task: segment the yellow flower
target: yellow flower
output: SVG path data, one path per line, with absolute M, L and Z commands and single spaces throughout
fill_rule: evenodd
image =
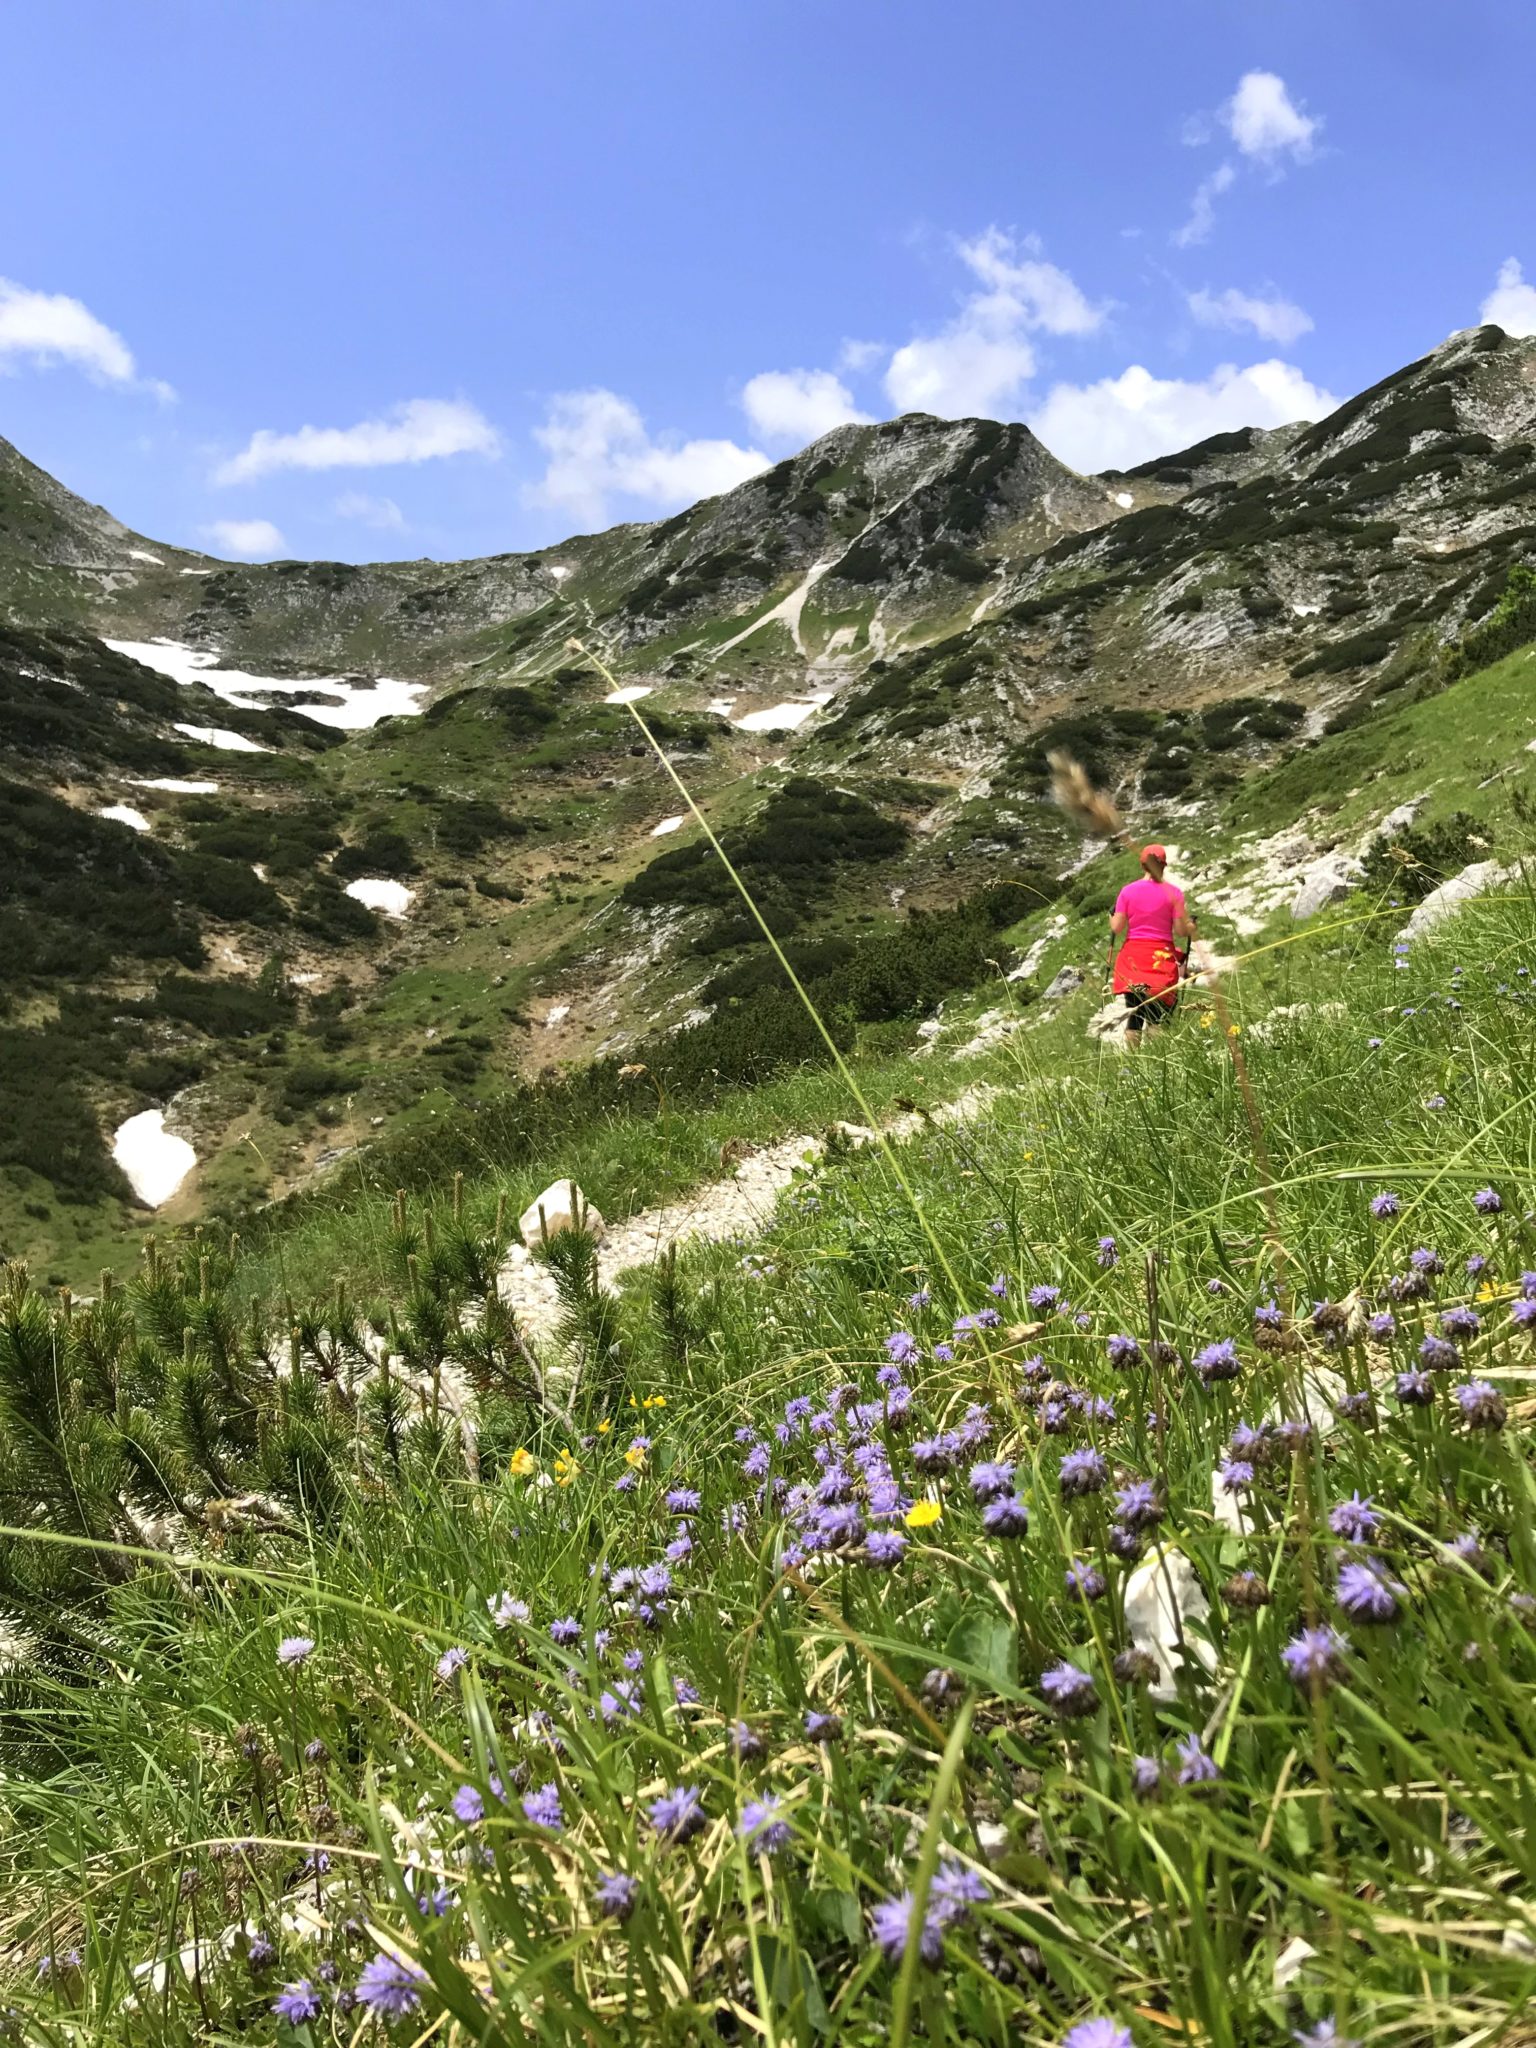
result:
M 580 1470 L 579 1464 L 569 1452 L 562 1450 L 557 1455 L 554 1461 L 554 1476 L 558 1485 L 567 1486 Z
M 657 1395 L 644 1397 L 641 1404 L 644 1409 L 659 1408 L 664 1408 L 667 1404 L 665 1395 Z
M 624 1455 L 624 1462 L 633 1469 L 639 1469 L 644 1466 L 646 1458 L 646 1450 L 643 1445 L 633 1444 L 626 1451 Z
M 511 1456 L 508 1462 L 508 1469 L 513 1477 L 526 1477 L 538 1470 L 538 1460 L 524 1447 L 519 1447 Z
M 917 1501 L 907 1512 L 904 1518 L 907 1527 L 917 1529 L 929 1527 L 939 1522 L 942 1516 L 942 1509 L 938 1502 L 926 1499 Z
M 610 1433 L 612 1428 L 612 1424 L 610 1420 L 604 1419 L 597 1424 L 596 1433 L 601 1436 Z
M 1201 1029 L 1210 1029 L 1214 1022 L 1214 1012 L 1208 1011 L 1201 1013 L 1198 1021 Z
M 1227 1035 L 1231 1038 L 1235 1038 L 1239 1036 L 1241 1031 L 1241 1027 L 1235 1024 L 1227 1026 Z

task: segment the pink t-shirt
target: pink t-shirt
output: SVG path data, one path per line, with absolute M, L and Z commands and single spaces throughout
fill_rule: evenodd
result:
M 1174 921 L 1185 909 L 1184 893 L 1171 883 L 1144 876 L 1122 888 L 1115 904 L 1116 913 L 1125 915 L 1128 920 L 1127 938 L 1131 940 L 1144 939 L 1167 943 L 1172 939 Z

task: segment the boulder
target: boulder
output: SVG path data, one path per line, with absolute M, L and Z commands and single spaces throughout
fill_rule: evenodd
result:
M 1515 871 L 1494 861 L 1484 861 L 1471 864 L 1439 886 L 1421 901 L 1398 935 L 1399 939 L 1412 939 L 1421 936 L 1447 920 L 1461 905 L 1511 879 Z
M 1296 920 L 1303 920 L 1344 897 L 1359 879 L 1362 872 L 1361 864 L 1354 856 L 1334 851 L 1311 863 L 1301 874 L 1291 905 L 1291 917 Z
M 532 1250 L 564 1230 L 576 1227 L 582 1228 L 595 1240 L 601 1240 L 606 1230 L 603 1216 L 584 1196 L 574 1180 L 552 1182 L 521 1215 L 519 1229 L 523 1244 Z
M 1077 967 L 1068 965 L 1061 968 L 1044 992 L 1044 1000 L 1057 1000 L 1073 994 L 1084 985 L 1084 975 Z

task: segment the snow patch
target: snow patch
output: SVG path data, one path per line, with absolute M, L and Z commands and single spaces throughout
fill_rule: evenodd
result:
M 339 700 L 333 703 L 296 703 L 289 708 L 315 723 L 342 730 L 367 730 L 387 716 L 419 714 L 427 686 L 381 677 L 368 682 L 333 676 L 288 679 L 258 676 L 239 669 L 218 667 L 218 650 L 201 650 L 159 637 L 149 641 L 106 640 L 106 646 L 184 685 L 202 684 L 232 707 L 249 710 L 272 709 L 264 699 L 274 695 L 305 696 L 320 692 Z
M 545 1028 L 553 1028 L 562 1022 L 570 1013 L 570 1004 L 557 1004 L 550 1009 L 544 1020 Z
M 163 558 L 144 550 L 130 548 L 127 552 L 129 559 L 157 566 L 164 566 Z
M 229 730 L 178 722 L 172 728 L 192 740 L 225 751 L 245 753 L 266 753 L 273 750 Z
M 135 779 L 130 777 L 131 786 L 169 793 L 195 795 L 210 795 L 218 792 L 220 785 L 215 781 L 172 778 Z
M 548 564 L 545 571 L 555 583 L 560 584 L 567 580 L 574 572 L 569 565 Z
M 707 709 L 710 713 L 729 718 L 734 707 L 735 698 L 718 698 L 713 700 L 708 704 Z
M 1323 609 L 1321 603 L 1293 602 L 1292 607 L 1293 614 L 1299 617 L 1310 617 L 1319 615 Z
M 653 693 L 653 686 L 632 685 L 621 687 L 607 694 L 603 701 L 608 704 L 623 705 L 639 701 Z
M 147 1110 L 128 1118 L 114 1134 L 113 1157 L 141 1203 L 156 1209 L 171 1199 L 198 1161 L 192 1144 L 166 1130 L 164 1114 L 158 1110 Z
M 810 718 L 819 707 L 815 703 L 804 702 L 800 703 L 787 702 L 749 713 L 732 721 L 737 730 L 763 733 L 793 731 Z
M 214 574 L 214 570 L 203 568 L 183 568 L 179 571 L 179 575 L 186 576 L 199 577 Z
M 1126 492 L 1114 493 L 1114 501 L 1121 509 L 1130 509 L 1134 503 L 1133 494 Z
M 98 813 L 101 818 L 120 823 L 139 833 L 147 833 L 151 831 L 150 821 L 136 808 L 126 805 L 119 804 L 100 809 Z
M 346 886 L 344 893 L 367 907 L 394 918 L 405 918 L 416 893 L 402 883 L 385 878 L 358 878 Z
M 665 818 L 657 823 L 651 830 L 649 836 L 654 837 L 666 836 L 680 829 L 687 821 L 686 813 Z

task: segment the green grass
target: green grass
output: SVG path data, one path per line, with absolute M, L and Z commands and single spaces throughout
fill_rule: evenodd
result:
M 1340 2036 L 1437 2047 L 1527 2034 L 1536 1967 L 1502 1935 L 1527 1930 L 1536 1869 L 1534 1486 L 1525 1416 L 1536 1368 L 1510 1308 L 1536 1247 L 1526 1216 L 1536 1178 L 1536 905 L 1523 890 L 1482 902 L 1395 968 L 1388 920 L 1339 915 L 1247 960 L 1228 991 L 1265 1144 L 1266 1179 L 1219 1014 L 1194 1006 L 1134 1060 L 1082 1038 L 1089 991 L 991 1057 L 999 1088 L 980 1120 L 807 1171 L 759 1245 L 705 1247 L 601 1300 L 574 1243 L 561 1267 L 567 1322 L 544 1356 L 561 1417 L 541 1408 L 511 1332 L 467 1313 L 501 1251 L 495 1200 L 523 1181 L 487 1174 L 458 1202 L 310 1223 L 252 1266 L 205 1240 L 69 1322 L 14 1289 L 0 1308 L 0 1485 L 36 1513 L 0 1550 L 7 1591 L 40 1648 L 7 1682 L 4 1884 L 12 2004 L 29 2038 L 161 2043 L 267 2034 L 276 1987 L 309 1980 L 324 2012 L 382 1948 L 418 1969 L 400 2039 L 686 2044 L 748 2032 L 782 2044 L 1055 2042 L 1096 2014 L 1145 2044 L 1177 2034 L 1238 2048 L 1337 2020 Z M 1202 1596 L 1158 1690 L 1113 1661 L 1131 1642 L 1110 1506 L 1139 1477 Z M 580 1176 L 619 1205 L 694 1177 L 746 1104 L 589 1134 Z M 795 1551 L 821 1444 L 846 1468 L 857 1512 L 908 1537 L 897 1563 Z M 110 1568 L 125 1493 L 144 1514 L 160 1489 L 182 1508 L 187 1559 Z M 1304 1412 L 1311 1434 L 1261 1434 L 1242 1530 L 1215 1515 L 1212 1476 L 1235 1429 Z M 1393 1396 L 1426 1331 L 1470 1301 L 1480 1322 L 1424 1409 Z M 1420 1245 L 1444 1268 L 1406 1291 L 1390 1342 L 1332 1341 L 1316 1301 L 1384 1307 Z M 854 1108 L 827 1071 L 788 1078 L 751 1098 L 758 1131 Z M 1024 1537 L 991 1535 L 963 1475 L 977 1458 L 1006 1459 L 1030 1517 Z M 869 1916 L 910 1889 L 940 1911 L 932 1953 L 885 1960 Z M 932 1100 L 971 1070 L 894 1058 L 859 1074 L 871 1110 L 906 1086 Z M 1336 1682 L 1312 1697 L 1286 1675 L 1286 1644 L 1323 1621 L 1341 1629 Z M 1380 1569 L 1396 1619 L 1369 1625 L 1338 1604 L 1361 1559 Z M 650 1813 L 670 1785 L 700 1794 L 700 1831 L 671 1846 Z M 1472 1375 L 1498 1390 L 1508 1426 L 1469 1430 L 1451 1390 Z M 1093 1680 L 1080 1718 L 1053 1716 L 1041 1676 L 1064 1660 Z M 478 1480 L 439 1389 L 478 1381 Z M 275 1497 L 273 1534 L 210 1499 L 251 1485 Z M 1063 1485 L 1062 1457 L 1099 1451 L 1114 1475 L 1105 1492 Z M 892 1416 L 876 1368 L 909 1348 L 910 1417 Z M 633 1915 L 604 1919 L 598 1883 L 617 1869 L 636 1881 Z M 1230 1338 L 1238 1372 L 1205 1386 L 1188 1361 Z M 1374 1503 L 1374 1532 L 1340 1533 L 1329 1512 L 1356 1493 Z M 366 1340 L 394 1353 L 388 1389 L 360 1385 Z M 611 1578 L 658 1561 L 670 1542 L 670 1592 Z M 522 1800 L 553 1784 L 561 1827 L 525 1815 Z M 1342 1388 L 1370 1394 L 1367 1421 L 1331 1421 Z M 785 1825 L 759 1856 L 739 1836 L 753 1816 Z M 1298 1938 L 1314 1952 L 1284 1988 L 1274 1962 Z M 151 1997 L 132 1967 L 185 1954 Z M 1102 1599 L 1066 1590 L 1071 1561 L 1106 1582 Z M 805 1736 L 807 1710 L 841 1717 L 829 1747 Z M 487 1607 L 505 1593 L 530 1611 L 499 1629 Z M 1117 1371 L 1105 1347 L 1123 1331 L 1142 1355 Z M 1135 1756 L 1161 1766 L 1152 1795 L 1133 1788 Z M 284 1636 L 314 1640 L 303 1662 L 278 1664 Z M 1253 1309 L 1274 1300 L 1282 1329 L 1266 1341 Z

